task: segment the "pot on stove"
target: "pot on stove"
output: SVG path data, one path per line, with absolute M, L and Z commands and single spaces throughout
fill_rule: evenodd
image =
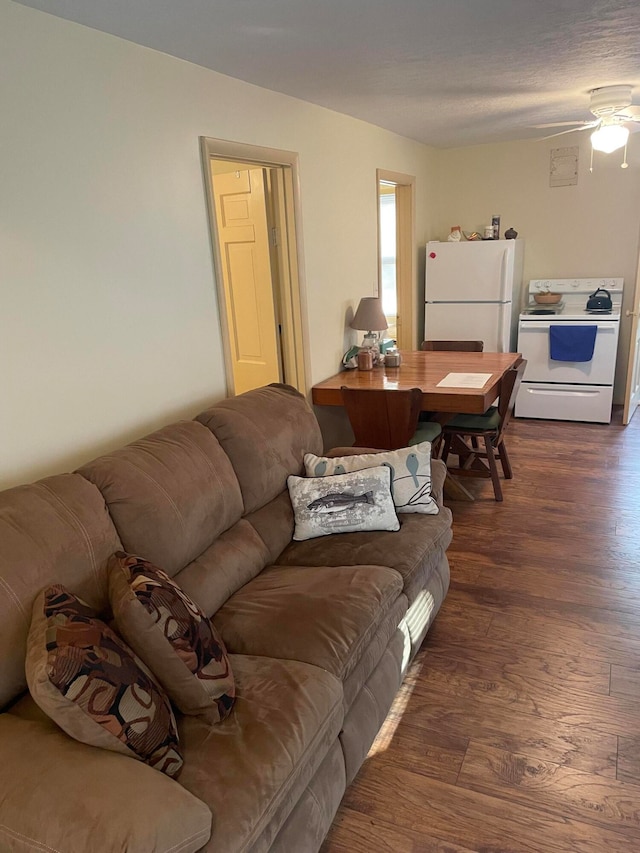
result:
M 587 301 L 586 308 L 588 310 L 612 310 L 612 300 L 609 291 L 603 288 L 599 288 L 592 294 L 591 294 Z

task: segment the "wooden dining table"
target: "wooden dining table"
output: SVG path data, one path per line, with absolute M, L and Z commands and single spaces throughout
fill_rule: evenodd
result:
M 499 395 L 500 382 L 505 372 L 520 359 L 519 353 L 414 351 L 401 352 L 401 365 L 395 368 L 379 366 L 367 371 L 355 369 L 342 371 L 314 385 L 312 389 L 312 400 L 315 405 L 342 406 L 341 387 L 392 391 L 405 390 L 417 387 L 423 391 L 422 410 L 454 414 L 458 413 L 483 414 Z M 482 388 L 443 387 L 438 385 L 449 373 L 470 374 L 492 374 Z
M 506 371 L 517 363 L 521 357 L 519 353 L 419 351 L 406 351 L 401 353 L 401 365 L 397 367 L 378 366 L 366 371 L 355 369 L 342 371 L 312 386 L 312 400 L 314 404 L 325 406 L 343 406 L 341 387 L 392 391 L 418 388 L 422 390 L 422 410 L 437 413 L 433 418 L 444 424 L 456 413 L 483 414 L 499 396 L 501 380 Z M 440 386 L 440 382 L 451 373 L 460 374 L 490 374 L 490 378 L 479 388 Z M 471 493 L 457 481 L 447 476 L 446 491 L 450 497 L 463 500 L 473 500 Z

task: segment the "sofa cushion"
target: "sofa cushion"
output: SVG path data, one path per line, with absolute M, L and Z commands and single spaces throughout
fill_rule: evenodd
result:
M 26 645 L 34 599 L 42 588 L 56 582 L 62 582 L 99 611 L 108 606 L 106 567 L 110 554 L 122 547 L 100 492 L 78 474 L 64 474 L 0 492 L 0 582 L 3 588 L 0 604 L 0 709 L 26 689 L 25 667 Z
M 388 467 L 391 473 L 391 489 L 397 513 L 412 513 L 437 514 L 439 510 L 438 505 L 431 495 L 431 442 L 422 442 L 409 447 L 390 451 L 327 457 L 320 457 L 313 454 L 306 454 L 304 460 L 307 477 L 325 477 L 382 465 Z
M 403 576 L 404 590 L 411 604 L 426 582 L 430 574 L 438 565 L 452 538 L 450 509 L 442 506 L 438 515 L 404 514 L 400 516 L 400 530 L 396 532 L 346 533 L 336 536 L 291 543 L 277 559 L 278 565 L 331 566 L 353 566 L 367 564 L 374 564 L 392 567 Z
M 295 517 L 294 541 L 352 531 L 365 531 L 380 530 L 395 531 L 400 529 L 390 489 L 390 472 L 388 468 L 381 466 L 329 477 L 309 478 L 290 476 L 287 482 Z
M 34 851 L 72 853 L 76 851 L 99 851 L 103 853 L 196 853 L 210 837 L 212 817 L 210 809 L 175 781 L 139 762 L 113 752 L 91 747 L 71 739 L 52 722 L 43 716 L 40 722 L 0 713 L 0 740 L 2 744 L 2 761 L 0 765 L 0 850 L 28 853 Z
M 299 475 L 303 473 L 303 456 L 308 452 L 319 454 L 322 450 L 322 437 L 313 411 L 303 396 L 290 385 L 273 384 L 224 400 L 197 416 L 197 420 L 213 432 L 230 459 L 240 484 L 246 513 L 255 511 L 280 494 L 286 487 L 287 477 L 292 474 Z
M 109 589 L 115 624 L 120 634 L 151 670 L 179 710 L 187 714 L 202 714 L 210 723 L 218 722 L 230 714 L 235 695 L 235 684 L 224 644 L 212 623 L 189 596 L 161 570 L 141 558 L 117 551 L 109 564 Z
M 30 693 L 41 709 L 72 737 L 82 742 L 143 760 L 151 766 L 172 776 L 179 772 L 182 762 L 178 749 L 176 722 L 168 698 L 151 673 L 116 634 L 100 620 L 91 608 L 59 584 L 46 589 L 36 598 L 28 641 L 26 672 Z
M 355 667 L 402 591 L 402 580 L 397 572 L 379 565 L 310 568 L 298 566 L 270 566 L 232 597 L 213 618 L 230 652 L 297 660 L 318 666 L 344 681 Z M 403 595 L 403 607 L 398 616 L 398 622 L 406 609 L 406 600 Z
M 239 485 L 229 460 L 211 432 L 198 423 L 186 421 L 170 425 L 125 447 L 97 459 L 80 468 L 80 473 L 98 487 L 102 493 L 126 551 L 142 555 L 172 576 L 206 550 L 222 532 L 226 530 L 242 516 L 243 508 Z
M 335 742 L 342 725 L 342 693 L 339 682 L 329 673 L 301 662 L 231 655 L 231 663 L 236 676 L 237 699 L 233 714 L 220 724 L 212 727 L 196 717 L 180 717 L 179 722 L 180 738 L 185 760 L 179 783 L 209 806 L 214 816 L 214 827 L 210 841 L 203 849 L 209 851 L 249 851 L 259 853 L 266 850 Z
M 212 545 L 174 577 L 183 589 L 209 617 L 219 609 L 231 595 L 258 574 L 270 561 L 268 549 L 258 533 L 247 520 L 241 519 L 218 537 Z

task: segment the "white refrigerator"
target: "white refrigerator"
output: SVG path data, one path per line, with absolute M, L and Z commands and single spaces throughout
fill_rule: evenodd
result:
M 446 242 L 428 242 L 426 249 L 425 286 L 425 339 L 438 340 L 483 340 L 485 351 L 502 352 L 515 351 L 517 340 L 517 325 L 521 298 L 524 245 L 520 240 L 490 240 L 486 241 Z

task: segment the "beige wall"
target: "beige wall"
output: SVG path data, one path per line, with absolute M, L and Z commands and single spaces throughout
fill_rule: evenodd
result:
M 539 142 L 522 142 L 480 146 L 437 152 L 437 210 L 434 232 L 436 238 L 445 239 L 452 225 L 460 224 L 464 231 L 481 230 L 483 225 L 490 223 L 492 214 L 501 214 L 501 232 L 513 225 L 525 243 L 524 279 L 577 277 L 620 276 L 625 278 L 624 308 L 631 308 L 637 268 L 640 227 L 640 133 L 631 137 L 628 149 L 629 168 L 621 170 L 622 151 L 607 155 L 595 153 L 593 174 L 589 172 L 590 145 L 588 131 Z M 550 149 L 566 145 L 580 145 L 578 186 L 550 188 L 549 183 Z M 630 318 L 622 317 L 615 400 L 622 401 L 629 342 Z
M 345 317 L 363 295 L 373 295 L 377 276 L 376 207 L 376 168 L 417 175 L 418 243 L 429 238 L 428 213 L 432 152 L 419 144 L 324 109 L 252 86 L 127 42 L 9 2 L 0 0 L 0 97 L 2 120 L 0 218 L 1 294 L 0 317 L 0 487 L 71 468 L 96 455 L 177 418 L 188 417 L 226 393 L 198 138 L 207 136 L 296 151 L 300 159 L 305 284 L 312 383 L 336 371 L 345 348 L 356 340 L 355 332 L 345 330 Z M 345 423 L 334 413 L 325 417 L 339 429 Z

